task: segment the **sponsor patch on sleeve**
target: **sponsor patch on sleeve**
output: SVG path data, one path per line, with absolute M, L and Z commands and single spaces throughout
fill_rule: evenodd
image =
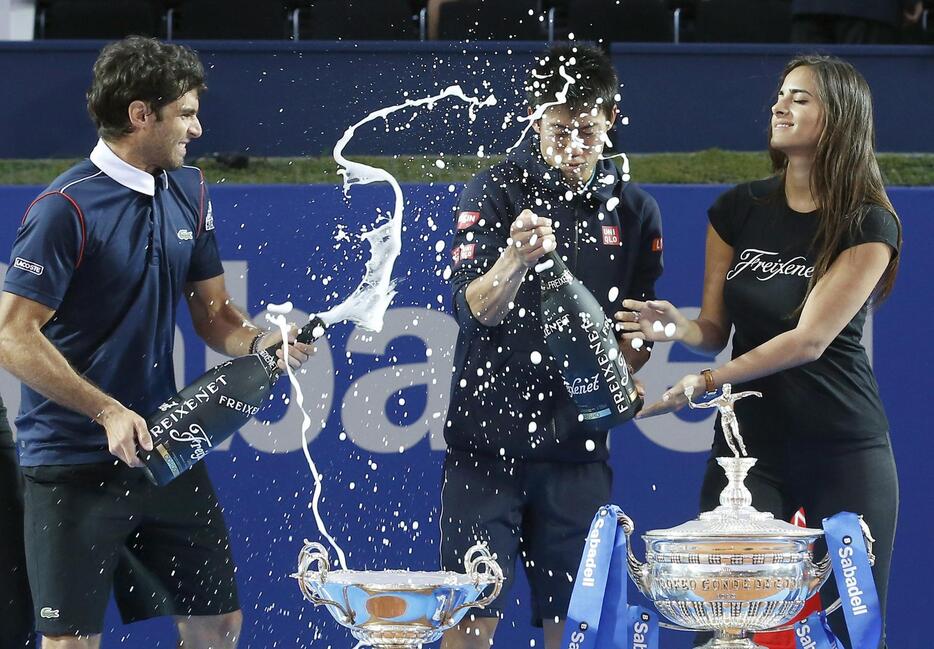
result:
M 663 237 L 657 237 L 652 240 L 651 250 L 654 252 L 661 252 L 663 249 Z
M 461 211 L 458 216 L 457 221 L 457 230 L 463 230 L 473 226 L 480 220 L 480 212 L 476 211 Z
M 16 257 L 14 261 L 14 267 L 21 270 L 34 274 L 38 276 L 43 274 L 44 270 L 44 266 L 35 262 L 20 257 Z
M 205 218 L 205 224 L 204 226 L 206 231 L 213 230 L 215 229 L 214 221 L 212 204 L 209 199 L 207 206 L 207 214 Z
M 618 226 L 602 226 L 603 245 L 621 246 L 620 230 Z
M 453 266 L 456 267 L 461 263 L 461 261 L 474 258 L 476 244 L 470 243 L 472 244 L 462 244 L 454 248 L 452 251 Z

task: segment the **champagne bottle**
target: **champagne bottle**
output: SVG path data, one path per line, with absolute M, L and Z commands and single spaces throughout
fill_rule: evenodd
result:
M 201 459 L 257 413 L 280 374 L 275 354 L 281 342 L 250 355 L 234 358 L 212 368 L 178 393 L 164 402 L 145 420 L 153 442 L 153 451 L 140 450 L 139 454 L 148 478 L 157 485 L 165 485 Z M 323 335 L 325 324 L 316 316 L 301 329 L 296 338 L 298 342 L 309 343 Z
M 631 419 L 643 405 L 614 334 L 612 321 L 608 318 L 597 300 L 587 288 L 573 276 L 556 252 L 550 252 L 535 269 L 539 275 L 541 290 L 541 315 L 546 342 L 560 371 L 569 394 L 579 410 L 579 421 L 593 430 L 605 430 Z

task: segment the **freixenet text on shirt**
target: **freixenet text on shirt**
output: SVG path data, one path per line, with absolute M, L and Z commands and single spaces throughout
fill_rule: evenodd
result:
M 778 275 L 793 276 L 805 278 L 809 278 L 813 275 L 814 269 L 813 265 L 808 265 L 806 257 L 798 255 L 787 260 L 782 259 L 777 252 L 752 248 L 747 248 L 740 253 L 739 260 L 727 274 L 726 279 L 731 280 L 747 270 L 754 274 L 759 281 L 767 281 Z

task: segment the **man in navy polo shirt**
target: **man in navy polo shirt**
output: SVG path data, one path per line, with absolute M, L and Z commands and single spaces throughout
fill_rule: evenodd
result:
M 192 49 L 132 36 L 104 48 L 94 66 L 87 106 L 101 138 L 89 157 L 57 178 L 28 208 L 15 241 L 0 303 L 0 364 L 23 382 L 20 412 L 16 420 L 20 458 L 24 476 L 27 562 L 36 621 L 45 648 L 93 648 L 99 646 L 105 608 L 112 589 L 125 622 L 172 614 L 185 648 L 235 648 L 242 620 L 224 518 L 202 462 L 162 489 L 148 483 L 136 453 L 153 447 L 143 418 L 176 390 L 172 357 L 177 308 L 184 294 L 197 332 L 213 349 L 231 356 L 248 353 L 257 342 L 274 342 L 233 305 L 225 286 L 206 183 L 199 169 L 183 166 L 187 142 L 200 136 L 199 94 L 205 88 L 203 67 Z M 306 359 L 312 347 L 293 342 L 287 362 L 296 367 Z
M 608 131 L 617 118 L 618 79 L 609 59 L 597 47 L 563 45 L 548 50 L 531 72 L 525 89 L 536 135 L 499 164 L 475 177 L 464 189 L 458 205 L 451 280 L 459 332 L 445 438 L 447 443 L 441 513 L 441 552 L 444 569 L 460 569 L 465 551 L 478 540 L 488 542 L 506 575 L 506 587 L 495 603 L 445 634 L 442 649 L 488 649 L 520 557 L 532 590 L 532 624 L 544 627 L 546 649 L 558 648 L 586 533 L 596 509 L 610 501 L 611 471 L 608 462 L 607 432 L 594 433 L 583 427 L 544 340 L 540 312 L 540 285 L 532 268 L 544 254 L 557 249 L 573 274 L 591 290 L 607 314 L 616 313 L 627 296 L 653 296 L 655 282 L 662 272 L 661 221 L 656 201 L 621 175 L 612 161 L 602 157 Z M 621 351 L 635 370 L 647 362 L 648 352 L 625 345 Z

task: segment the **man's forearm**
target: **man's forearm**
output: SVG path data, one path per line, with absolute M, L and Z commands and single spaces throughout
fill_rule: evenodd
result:
M 107 411 L 124 407 L 120 403 L 78 374 L 59 351 L 39 330 L 10 337 L 5 335 L 0 341 L 0 365 L 21 381 L 58 404 L 85 415 L 99 423 Z
M 255 338 L 266 332 L 251 323 L 247 316 L 243 313 L 232 303 L 227 303 L 220 308 L 203 323 L 196 327 L 199 335 L 208 346 L 219 353 L 232 357 L 241 356 L 249 353 L 251 344 Z
M 496 326 L 502 323 L 508 312 L 510 303 L 515 299 L 527 269 L 518 257 L 508 254 L 508 247 L 507 252 L 500 256 L 488 272 L 471 282 L 467 287 L 465 297 L 473 315 L 485 326 Z

